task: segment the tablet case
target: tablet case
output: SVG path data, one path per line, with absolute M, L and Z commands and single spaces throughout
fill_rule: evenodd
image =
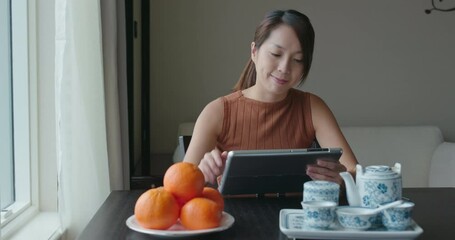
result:
M 338 161 L 342 153 L 342 148 L 309 148 L 307 149 L 291 149 L 269 150 L 248 150 L 230 151 L 227 158 L 224 172 L 219 185 L 219 191 L 224 195 L 253 194 L 280 193 L 294 193 L 303 191 L 303 183 L 312 179 L 306 173 L 306 165 L 315 163 L 317 159 L 325 159 L 331 161 Z

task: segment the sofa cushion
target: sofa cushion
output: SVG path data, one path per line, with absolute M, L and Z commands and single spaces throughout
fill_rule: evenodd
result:
M 429 184 L 430 187 L 455 187 L 455 143 L 445 142 L 439 145 L 434 154 L 432 159 L 430 171 Z
M 429 187 L 429 181 L 430 163 L 434 151 L 443 141 L 442 133 L 438 127 L 432 126 L 395 126 L 373 127 L 342 127 L 342 131 L 355 154 L 357 159 L 362 166 L 377 165 L 385 165 L 392 166 L 397 162 L 402 164 L 403 187 Z

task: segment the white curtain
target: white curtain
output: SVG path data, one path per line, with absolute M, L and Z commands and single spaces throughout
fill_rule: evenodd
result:
M 119 75 L 115 61 L 119 54 L 116 39 L 117 32 L 115 23 L 116 13 L 115 7 L 107 11 L 104 19 L 115 21 L 108 32 L 102 31 L 101 4 L 100 0 L 55 0 L 55 89 L 57 133 L 58 187 L 58 206 L 63 229 L 65 229 L 64 239 L 74 239 L 78 236 L 109 194 L 112 189 L 123 189 L 128 188 L 129 169 L 122 166 L 128 166 L 127 158 L 122 158 L 122 154 L 127 156 L 127 152 L 122 149 L 122 138 L 120 128 L 126 123 L 121 123 L 120 116 L 126 105 L 118 100 L 126 97 L 118 89 L 117 77 L 125 75 L 123 70 Z M 103 49 L 103 32 L 113 39 L 104 42 L 111 44 Z M 107 63 L 103 64 L 103 51 L 104 59 Z
M 104 70 L 104 81 L 105 87 L 107 136 L 110 184 L 111 190 L 118 190 L 129 189 L 129 156 L 128 131 L 127 94 L 126 55 L 125 7 L 124 0 L 101 0 L 102 38 Z

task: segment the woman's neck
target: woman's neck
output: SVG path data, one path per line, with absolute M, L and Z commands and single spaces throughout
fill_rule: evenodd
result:
M 247 98 L 262 102 L 270 103 L 277 102 L 281 101 L 285 99 L 289 92 L 289 90 L 283 93 L 277 94 L 273 93 L 269 93 L 262 90 L 256 85 L 255 85 L 251 87 L 243 90 L 242 91 L 243 96 Z

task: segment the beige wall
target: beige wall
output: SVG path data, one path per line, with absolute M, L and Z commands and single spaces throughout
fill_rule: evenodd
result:
M 268 10 L 294 8 L 303 12 L 310 17 L 316 32 L 316 44 L 313 66 L 307 81 L 301 88 L 319 94 L 332 109 L 341 125 L 407 125 L 430 124 L 439 126 L 448 140 L 455 141 L 455 112 L 452 105 L 455 101 L 455 24 L 455 12 L 446 13 L 436 12 L 427 15 L 423 11 L 430 6 L 430 0 L 359 0 L 339 1 L 317 0 L 289 0 L 285 1 L 243 0 L 220 1 L 208 0 L 152 0 L 151 5 L 151 123 L 151 148 L 154 153 L 172 152 L 176 144 L 178 123 L 195 120 L 202 109 L 210 100 L 230 92 L 249 56 L 249 48 L 256 26 Z

